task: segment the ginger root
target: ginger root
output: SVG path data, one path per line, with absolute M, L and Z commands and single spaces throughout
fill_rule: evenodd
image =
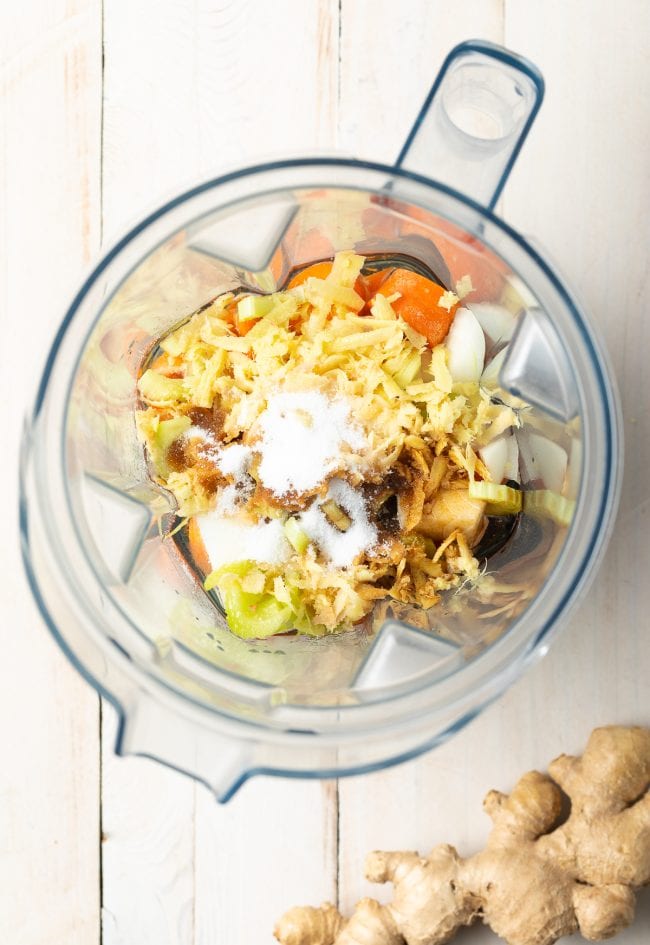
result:
M 650 728 L 610 726 L 594 730 L 582 757 L 560 756 L 549 765 L 549 777 L 534 771 L 523 775 L 509 796 L 491 790 L 483 804 L 494 825 L 484 850 L 464 860 L 451 845 L 439 845 L 425 858 L 413 852 L 372 852 L 366 860 L 366 877 L 373 882 L 393 882 L 394 892 L 392 903 L 385 905 L 363 898 L 347 921 L 329 902 L 319 908 L 299 907 L 290 910 L 279 921 L 273 934 L 282 945 L 440 945 L 449 941 L 460 928 L 481 920 L 510 945 L 552 945 L 561 937 L 579 931 L 592 942 L 612 937 L 634 921 L 635 888 L 650 884 Z M 562 820 L 568 797 L 571 812 Z

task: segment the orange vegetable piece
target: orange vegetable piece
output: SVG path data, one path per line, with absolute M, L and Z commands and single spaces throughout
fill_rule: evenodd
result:
M 246 335 L 258 321 L 258 319 L 249 319 L 241 321 L 237 320 L 236 328 L 238 335 L 242 337 Z
M 416 273 L 405 269 L 394 269 L 381 285 L 381 293 L 387 297 L 400 292 L 400 298 L 392 303 L 393 310 L 416 331 L 425 336 L 432 347 L 442 342 L 448 333 L 458 304 L 454 305 L 448 310 L 439 305 L 439 301 L 446 289 Z
M 238 304 L 239 298 L 237 298 L 225 309 L 225 321 L 232 326 L 239 336 L 245 336 L 256 323 L 257 319 L 249 319 L 241 321 L 238 316 Z
M 370 301 L 379 291 L 382 285 L 389 275 L 394 270 L 385 269 L 363 276 L 363 293 L 363 297 Z
M 325 261 L 317 262 L 310 265 L 296 273 L 288 282 L 286 288 L 291 289 L 304 283 L 308 278 L 312 277 L 324 279 L 331 273 L 333 263 L 330 259 Z
M 359 315 L 369 315 L 372 301 L 389 274 L 393 270 L 385 269 L 366 275 L 360 276 L 355 283 L 355 291 L 364 299 L 365 304 Z
M 310 265 L 296 273 L 289 281 L 286 286 L 286 289 L 290 289 L 302 284 L 310 277 L 321 279 L 325 279 L 330 274 L 333 264 L 332 260 L 323 260 Z M 355 282 L 354 289 L 363 299 L 367 298 L 365 291 L 365 285 L 366 277 L 360 275 Z
M 199 570 L 206 576 L 210 573 L 212 569 L 206 549 L 198 526 L 195 518 L 191 518 L 188 523 L 187 530 L 187 537 L 189 550 L 192 558 Z

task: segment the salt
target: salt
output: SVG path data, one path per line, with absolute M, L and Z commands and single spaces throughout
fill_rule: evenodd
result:
M 344 568 L 350 566 L 358 555 L 371 549 L 377 542 L 377 529 L 369 520 L 363 496 L 345 481 L 334 478 L 329 485 L 327 498 L 332 500 L 345 510 L 352 521 L 347 531 L 343 532 L 333 526 L 316 501 L 299 516 L 300 526 L 328 560 L 336 567 Z
M 315 488 L 333 471 L 341 468 L 344 460 L 342 448 L 361 449 L 366 443 L 362 429 L 350 420 L 350 406 L 340 398 L 331 400 L 318 391 L 301 392 L 281 392 L 269 398 L 266 409 L 259 418 L 260 442 L 255 445 L 260 454 L 259 475 L 263 484 L 279 497 L 291 491 L 302 493 Z

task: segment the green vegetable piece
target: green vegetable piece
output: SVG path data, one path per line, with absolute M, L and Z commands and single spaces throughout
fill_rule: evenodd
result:
M 517 514 L 522 510 L 522 492 L 505 485 L 482 481 L 470 481 L 469 486 L 469 498 L 480 500 L 487 502 L 487 515 L 498 515 Z
M 237 304 L 238 320 L 243 321 L 261 318 L 268 314 L 276 303 L 272 296 L 249 295 L 242 298 Z
M 240 581 L 256 564 L 251 561 L 242 561 L 225 565 L 209 574 L 204 583 L 206 591 L 218 587 L 220 596 L 226 615 L 228 626 L 238 636 L 245 639 L 262 639 L 293 628 L 294 620 L 294 613 L 291 605 L 279 602 L 271 593 L 253 594 L 242 590 Z
M 526 513 L 532 515 L 538 515 L 552 519 L 557 524 L 564 527 L 570 525 L 575 509 L 575 500 L 563 496 L 551 490 L 532 490 L 524 493 L 523 500 L 523 508 Z
M 293 620 L 293 611 L 289 605 L 280 603 L 272 594 L 251 594 L 243 591 L 235 584 L 221 591 L 221 597 L 229 627 L 238 636 L 249 639 L 262 639 L 292 628 Z
M 243 560 L 226 564 L 211 572 L 204 581 L 204 590 L 209 591 L 222 582 L 224 579 L 229 580 L 232 578 L 244 577 L 250 570 L 256 566 L 254 561 L 247 560 Z
M 300 526 L 296 518 L 290 517 L 284 522 L 284 532 L 287 539 L 298 554 L 302 554 L 308 546 L 310 541 L 309 537 Z
M 141 377 L 138 382 L 138 389 L 144 400 L 153 404 L 171 404 L 188 400 L 184 382 L 182 378 L 169 378 L 149 368 Z
M 177 416 L 170 419 L 160 421 L 155 435 L 157 448 L 164 454 L 171 445 L 191 427 L 191 419 L 187 416 Z

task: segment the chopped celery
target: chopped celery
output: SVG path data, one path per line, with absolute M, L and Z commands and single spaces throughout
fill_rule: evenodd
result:
M 291 605 L 280 603 L 272 593 L 251 593 L 243 590 L 240 582 L 256 565 L 250 561 L 242 561 L 223 566 L 210 574 L 204 582 L 205 589 L 210 590 L 217 586 L 230 629 L 239 637 L 251 639 L 262 639 L 292 628 L 294 621 L 294 613 Z
M 523 504 L 525 513 L 533 515 L 537 514 L 550 518 L 561 526 L 568 526 L 571 522 L 575 508 L 575 500 L 565 497 L 554 491 L 543 489 L 545 490 L 532 490 L 524 493 Z
M 187 394 L 183 378 L 169 378 L 148 368 L 138 380 L 138 390 L 145 401 L 154 404 L 172 404 L 176 402 L 183 402 L 187 400 Z
M 275 304 L 275 300 L 272 296 L 251 295 L 243 297 L 238 303 L 237 308 L 237 313 L 239 321 L 245 321 L 255 319 L 260 319 L 269 313 Z
M 209 592 L 224 579 L 228 580 L 243 577 L 252 569 L 256 566 L 254 561 L 247 560 L 243 560 L 223 565 L 223 566 L 209 573 L 204 582 L 204 589 Z
M 499 515 L 516 514 L 520 512 L 522 507 L 522 492 L 508 486 L 495 483 L 475 480 L 469 483 L 469 494 L 471 498 L 483 500 L 487 503 L 487 515 Z
M 303 531 L 296 518 L 290 517 L 284 523 L 284 530 L 286 538 L 298 554 L 302 554 L 308 546 L 310 540 L 308 535 Z
M 171 444 L 186 432 L 191 427 L 191 419 L 187 416 L 180 415 L 169 419 L 160 421 L 155 435 L 156 441 L 156 445 L 164 454 Z
M 220 592 L 229 627 L 234 633 L 243 638 L 262 639 L 293 628 L 293 611 L 289 605 L 281 604 L 271 593 L 255 594 L 245 592 L 234 583 Z

